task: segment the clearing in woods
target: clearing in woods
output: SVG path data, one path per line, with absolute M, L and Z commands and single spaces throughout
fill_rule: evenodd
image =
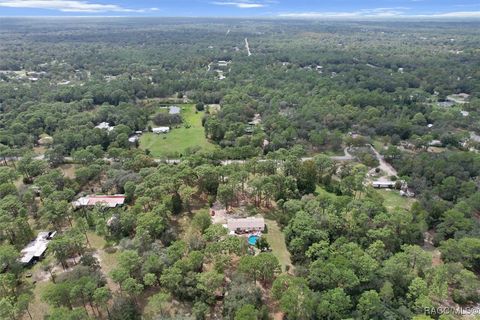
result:
M 214 150 L 215 146 L 207 140 L 202 123 L 202 118 L 205 112 L 197 112 L 193 104 L 183 104 L 185 105 L 180 105 L 182 110 L 181 112 L 183 123 L 177 128 L 173 128 L 168 134 L 157 134 L 149 132 L 143 134 L 140 139 L 140 148 L 146 150 L 148 149 L 153 157 L 162 157 L 177 158 L 186 153 L 188 149 L 199 148 L 204 151 L 207 150 Z
M 278 259 L 280 263 L 283 272 L 287 271 L 287 266 L 289 271 L 293 271 L 293 266 L 291 262 L 290 254 L 286 246 L 285 237 L 283 233 L 280 229 L 276 221 L 267 219 L 266 218 L 265 222 L 267 226 L 267 232 L 265 236 L 272 250 L 272 252 Z

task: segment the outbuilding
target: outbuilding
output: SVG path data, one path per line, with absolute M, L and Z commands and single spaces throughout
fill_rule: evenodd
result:
M 168 127 L 154 127 L 156 128 L 152 128 L 152 132 L 157 134 L 164 133 L 164 134 L 169 132 L 170 130 L 170 128 Z
M 394 181 L 373 181 L 372 184 L 373 187 L 376 188 L 394 188 L 396 184 L 396 182 Z

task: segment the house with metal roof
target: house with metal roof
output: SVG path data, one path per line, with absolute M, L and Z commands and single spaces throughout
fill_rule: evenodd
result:
M 90 195 L 88 196 L 82 197 L 72 203 L 75 208 L 86 207 L 91 207 L 96 205 L 100 205 L 109 208 L 114 208 L 123 205 L 125 201 L 126 195 Z
M 21 250 L 21 255 L 20 262 L 25 265 L 33 264 L 43 258 L 48 246 L 48 243 L 52 240 L 56 233 L 56 231 L 51 232 L 39 232 L 36 239 L 29 243 L 25 248 Z
M 265 222 L 263 217 L 249 217 L 247 218 L 233 218 L 227 219 L 227 228 L 232 232 L 241 233 L 258 231 L 263 232 L 265 228 Z

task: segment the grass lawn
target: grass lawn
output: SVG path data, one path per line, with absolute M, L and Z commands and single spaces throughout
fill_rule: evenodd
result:
M 109 253 L 104 250 L 103 249 L 106 243 L 105 239 L 98 235 L 93 232 L 88 232 L 88 237 L 92 248 L 98 250 L 99 257 L 101 260 L 101 264 L 103 272 L 108 275 L 109 272 L 117 266 L 117 259 L 119 252 L 117 251 L 113 253 Z
M 43 292 L 47 286 L 52 282 L 46 281 L 44 282 L 40 282 L 36 283 L 33 289 L 33 295 L 34 295 L 33 299 L 29 305 L 29 310 L 32 316 L 33 320 L 43 320 L 50 310 L 50 306 L 45 302 L 41 299 Z M 30 319 L 26 312 L 22 317 L 22 319 Z
M 377 192 L 381 194 L 384 199 L 384 203 L 385 207 L 389 210 L 395 209 L 397 207 L 405 209 L 410 209 L 412 205 L 415 201 L 415 199 L 400 196 L 398 190 L 377 190 Z
M 325 148 L 323 151 L 323 149 L 317 150 L 307 150 L 307 152 L 306 156 L 310 157 L 314 157 L 321 154 L 327 156 L 344 156 L 344 148 L 334 151 L 329 148 Z
M 183 118 L 184 123 L 178 128 L 174 128 L 169 133 L 165 134 L 144 133 L 140 139 L 140 148 L 150 150 L 152 156 L 157 157 L 177 157 L 188 149 L 190 148 L 199 147 L 203 150 L 212 150 L 216 147 L 205 138 L 204 128 L 202 126 L 202 119 L 204 112 L 195 113 L 195 106 L 192 104 L 183 104 L 185 105 L 180 105 L 182 109 L 181 113 Z M 187 125 L 191 126 L 188 128 L 185 126 Z
M 278 259 L 280 263 L 283 272 L 287 271 L 286 270 L 286 266 L 290 266 L 290 270 L 293 270 L 293 266 L 291 262 L 289 250 L 288 252 L 285 241 L 285 237 L 278 225 L 276 221 L 267 219 L 265 219 L 267 226 L 268 231 L 265 236 L 272 250 L 272 252 Z

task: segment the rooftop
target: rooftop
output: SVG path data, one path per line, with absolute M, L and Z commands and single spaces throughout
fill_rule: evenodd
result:
M 36 239 L 29 243 L 25 248 L 21 250 L 21 255 L 20 262 L 26 264 L 30 263 L 34 258 L 40 258 L 46 250 L 49 243 L 55 234 L 57 232 L 39 232 Z
M 238 219 L 233 218 L 227 219 L 227 223 L 228 229 L 233 231 L 239 229 L 261 229 L 263 230 L 265 226 L 265 222 L 263 217 L 250 217 L 246 218 L 236 218 Z
M 180 107 L 176 106 L 170 106 L 169 109 L 169 114 L 180 114 L 181 111 Z
M 113 208 L 124 204 L 126 196 L 122 195 L 92 195 L 88 196 L 82 197 L 72 203 L 76 207 L 94 206 L 98 204 L 111 208 Z
M 134 143 L 139 140 L 139 136 L 138 135 L 134 135 L 128 138 L 128 140 L 129 142 Z
M 152 128 L 152 132 L 155 133 L 167 133 L 171 130 L 170 129 L 169 127 L 154 127 L 156 128 Z
M 394 181 L 374 181 L 373 180 L 372 185 L 380 185 L 385 186 L 394 185 L 397 183 Z
M 113 126 L 109 126 L 111 125 L 107 122 L 102 122 L 96 126 L 94 127 L 100 129 L 104 129 L 108 131 L 112 131 L 114 128 Z

